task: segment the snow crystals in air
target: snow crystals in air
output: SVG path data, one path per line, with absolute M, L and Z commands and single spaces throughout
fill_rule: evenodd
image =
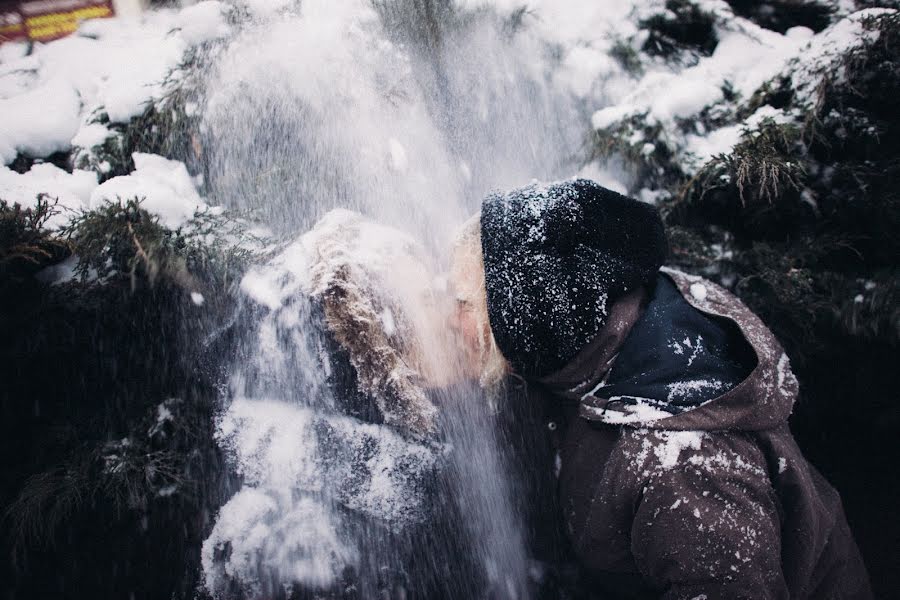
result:
M 408 169 L 409 162 L 405 148 L 397 139 L 392 138 L 388 141 L 390 157 L 390 165 L 393 170 L 402 173 Z

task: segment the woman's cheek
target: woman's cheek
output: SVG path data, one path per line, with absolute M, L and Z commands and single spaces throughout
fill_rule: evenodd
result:
M 475 352 L 480 348 L 479 340 L 480 334 L 478 330 L 478 325 L 476 319 L 468 312 L 461 317 L 461 331 L 468 350 Z

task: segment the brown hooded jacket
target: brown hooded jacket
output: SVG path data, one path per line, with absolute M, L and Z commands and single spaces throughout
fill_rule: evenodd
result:
M 786 425 L 799 388 L 782 347 L 758 317 L 730 293 L 710 282 L 677 271 L 663 269 L 685 299 L 704 314 L 734 322 L 757 357 L 751 374 L 728 392 L 684 412 L 672 415 L 645 404 L 626 405 L 598 396 L 617 351 L 641 313 L 642 291 L 630 294 L 612 306 L 609 322 L 599 336 L 562 370 L 529 386 L 529 393 L 539 396 L 549 408 L 549 428 L 559 453 L 558 486 L 564 522 L 577 557 L 598 587 L 621 597 L 683 599 L 856 599 L 872 598 L 864 565 L 849 529 L 838 494 L 803 457 Z

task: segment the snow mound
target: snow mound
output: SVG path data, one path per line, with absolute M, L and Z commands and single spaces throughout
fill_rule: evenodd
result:
M 104 203 L 135 198 L 142 199 L 142 207 L 159 216 L 162 224 L 173 229 L 182 225 L 193 216 L 196 211 L 205 207 L 206 203 L 200 197 L 184 164 L 155 155 L 142 153 L 133 153 L 132 157 L 135 165 L 135 171 L 128 175 L 111 178 L 93 190 L 90 199 L 90 209 L 100 208 Z
M 0 166 L 0 197 L 10 203 L 18 203 L 24 208 L 35 208 L 39 194 L 46 194 L 52 202 L 55 198 L 57 213 L 47 222 L 46 227 L 54 228 L 65 225 L 72 216 L 88 207 L 91 195 L 98 185 L 97 175 L 89 171 L 74 170 L 71 174 L 50 163 L 34 164 L 29 171 L 20 174 L 4 166 Z
M 0 100 L 0 157 L 4 164 L 12 162 L 18 153 L 41 157 L 69 149 L 71 138 L 78 132 L 81 107 L 81 100 L 76 90 L 61 78 L 54 78 L 42 86 L 10 98 Z
M 792 90 L 796 93 L 795 101 L 798 105 L 811 109 L 818 100 L 818 90 L 822 82 L 827 79 L 835 83 L 845 82 L 846 74 L 842 61 L 849 52 L 877 41 L 879 34 L 878 29 L 869 29 L 865 27 L 866 20 L 875 17 L 896 13 L 891 9 L 874 8 L 859 11 L 836 23 L 821 33 L 808 40 L 801 52 L 784 69 L 783 75 L 790 78 Z

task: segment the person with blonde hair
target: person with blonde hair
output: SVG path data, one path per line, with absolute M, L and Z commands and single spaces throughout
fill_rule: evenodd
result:
M 702 278 L 662 267 L 668 250 L 663 225 L 655 208 L 611 191 L 591 181 L 580 179 L 492 194 L 483 201 L 480 214 L 466 224 L 454 248 L 450 284 L 457 305 L 452 325 L 463 342 L 467 374 L 490 386 L 512 375 L 527 383 L 525 397 L 546 415 L 546 433 L 556 453 L 555 484 L 564 532 L 592 591 L 604 598 L 871 598 L 868 578 L 836 492 L 803 456 L 786 424 L 799 390 L 787 356 L 761 320 L 728 291 Z

